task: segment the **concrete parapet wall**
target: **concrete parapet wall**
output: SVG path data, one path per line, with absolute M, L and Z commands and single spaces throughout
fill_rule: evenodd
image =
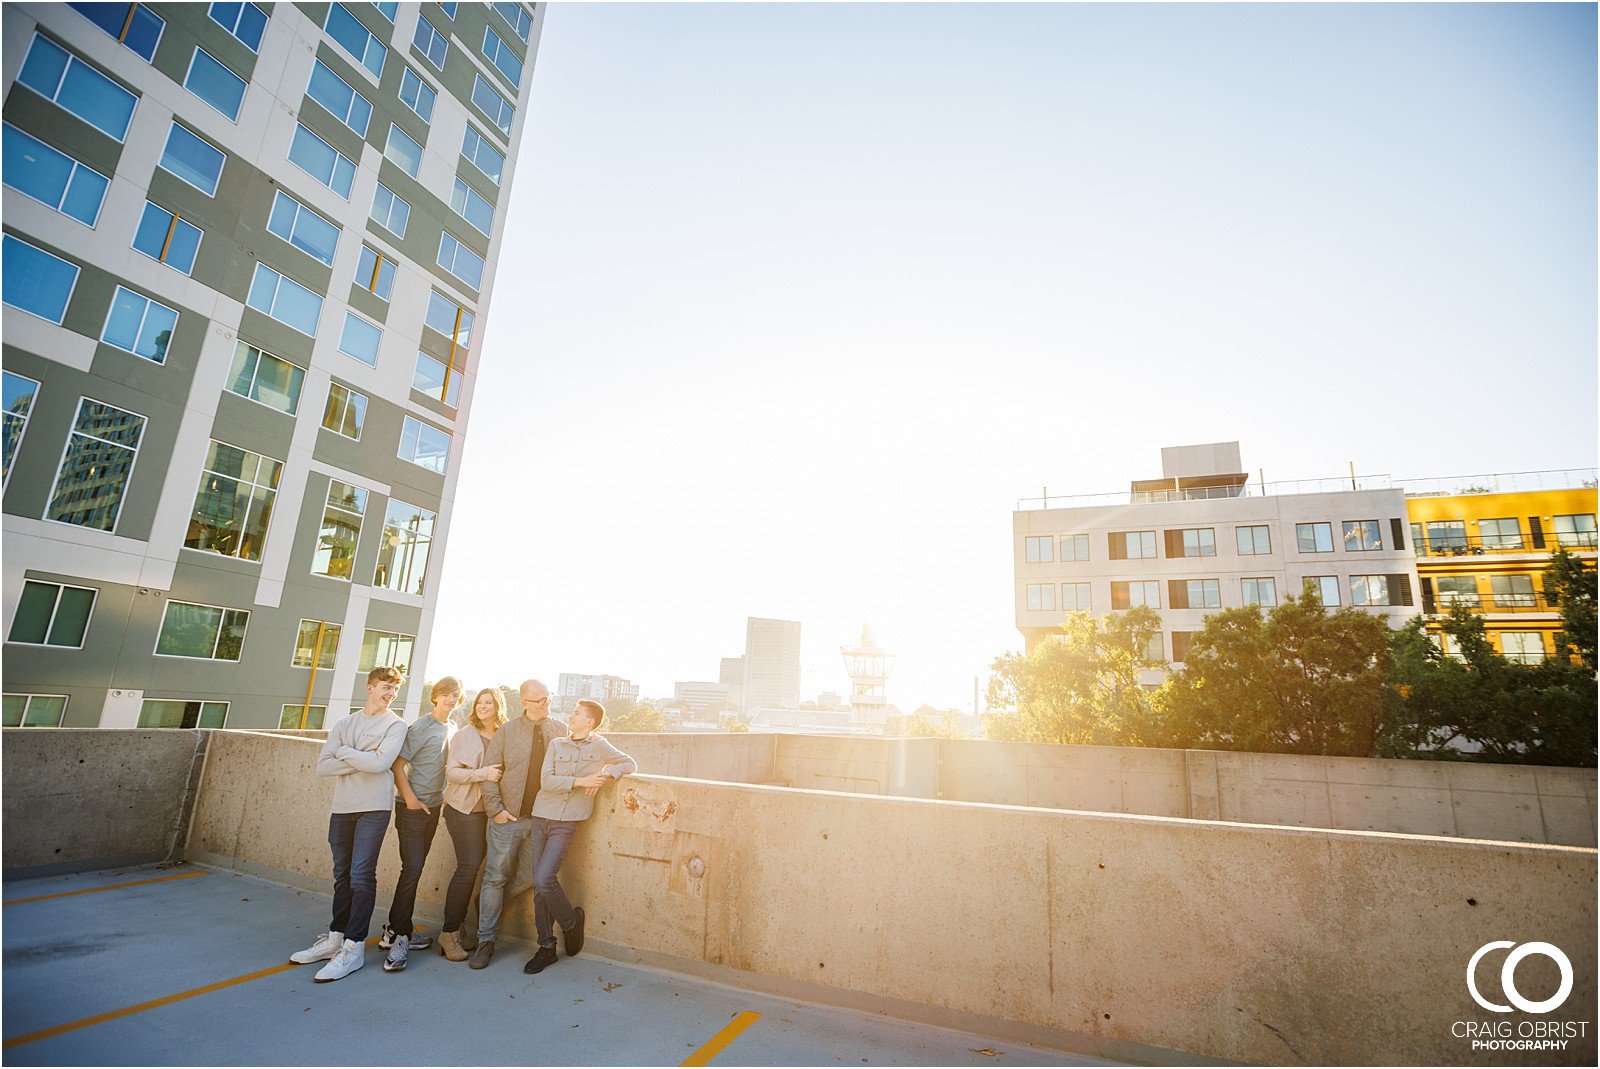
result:
M 749 733 L 616 733 L 603 731 L 604 736 L 638 761 L 640 766 L 658 774 L 741 783 L 769 783 L 777 777 L 774 770 L 778 735 Z
M 926 798 L 939 796 L 939 740 L 927 739 L 780 734 L 769 736 L 776 740 L 774 780 L 795 788 Z M 696 771 L 689 773 L 696 778 L 710 778 Z
M 8 728 L 3 730 L 3 867 L 8 877 L 166 860 L 180 844 L 179 836 L 206 732 L 191 730 L 131 730 Z

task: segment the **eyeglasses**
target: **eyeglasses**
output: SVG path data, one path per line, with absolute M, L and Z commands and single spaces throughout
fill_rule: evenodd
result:
M 521 699 L 524 704 L 548 704 L 549 700 L 549 696 L 537 699 L 529 699 L 525 698 Z

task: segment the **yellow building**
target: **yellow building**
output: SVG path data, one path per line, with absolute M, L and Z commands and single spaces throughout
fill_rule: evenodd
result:
M 1597 495 L 1594 469 L 1453 480 L 1451 485 L 1431 493 L 1421 486 L 1408 485 L 1407 507 L 1421 590 L 1422 607 L 1431 631 L 1438 632 L 1438 621 L 1456 604 L 1466 605 L 1483 618 L 1488 636 L 1495 648 L 1509 658 L 1531 664 L 1555 654 L 1554 635 L 1560 628 L 1560 611 L 1546 600 L 1542 579 L 1552 553 L 1560 546 L 1593 562 L 1596 558 Z

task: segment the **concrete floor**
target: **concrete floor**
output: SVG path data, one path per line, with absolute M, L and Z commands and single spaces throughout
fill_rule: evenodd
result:
M 584 954 L 531 977 L 520 972 L 531 946 L 506 941 L 489 968 L 477 973 L 428 951 L 415 953 L 404 973 L 384 974 L 381 949 L 369 947 L 364 969 L 334 984 L 313 984 L 314 965 L 295 967 L 38 1039 L 14 1043 L 30 1034 L 247 976 L 281 964 L 328 927 L 329 897 L 234 873 L 186 866 L 170 869 L 130 869 L 7 882 L 1 915 L 4 1063 L 12 1065 L 303 1065 L 678 1065 L 702 1048 L 743 1011 L 762 1015 L 710 1062 L 717 1065 L 1103 1065 L 1114 1062 L 751 992 Z M 199 870 L 203 875 L 33 902 L 17 900 Z M 387 912 L 379 906 L 373 932 Z

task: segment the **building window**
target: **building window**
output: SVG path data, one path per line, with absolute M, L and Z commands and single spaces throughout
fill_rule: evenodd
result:
M 339 624 L 331 624 L 323 619 L 302 619 L 298 634 L 294 635 L 294 667 L 309 667 L 313 664 L 320 669 L 332 669 L 334 656 L 339 650 L 339 637 L 345 629 Z M 318 631 L 323 633 L 318 640 Z
M 27 426 L 32 404 L 39 387 L 37 381 L 9 371 L 3 371 L 3 411 L 4 415 L 3 458 L 0 469 L 0 482 L 7 481 Z
M 392 122 L 384 152 L 385 157 L 393 162 L 409 176 L 415 179 L 419 174 L 423 151 L 421 146 L 397 125 Z
M 323 302 L 323 297 L 258 261 L 247 301 L 249 306 L 305 335 L 314 337 Z
M 419 350 L 412 388 L 453 408 L 458 406 L 462 373 L 430 354 Z
M 412 658 L 415 638 L 409 635 L 373 630 L 364 630 L 360 659 L 357 668 L 358 674 L 364 674 L 379 666 L 394 667 L 406 675 Z
M 481 289 L 485 261 L 448 231 L 443 231 L 441 235 L 436 262 L 465 285 L 475 290 Z
M 1297 548 L 1301 553 L 1328 553 L 1334 551 L 1332 525 L 1328 522 L 1316 522 L 1296 524 Z
M 493 222 L 494 208 L 491 202 L 480 195 L 458 177 L 454 183 L 451 201 L 452 209 L 487 238 L 490 234 Z
M 124 46 L 148 62 L 152 61 L 165 27 L 165 20 L 153 13 L 147 4 L 101 3 L 71 3 L 67 5 L 77 11 Z
M 81 398 L 47 509 L 45 519 L 107 531 L 114 531 L 146 422 L 144 417 L 85 397 Z
M 361 137 L 365 138 L 372 113 L 372 105 L 366 98 L 319 59 L 315 63 L 305 94 L 321 106 L 334 118 Z
M 324 28 L 328 35 L 376 78 L 381 78 L 387 50 L 344 4 L 336 3 L 330 6 Z
M 515 108 L 479 74 L 475 74 L 471 101 L 502 133 L 509 137 L 511 131 Z
M 521 39 L 524 44 L 528 43 L 531 26 L 531 21 L 526 11 L 519 4 L 511 2 L 496 2 L 491 5 L 493 9 L 503 17 L 516 35 Z
M 1384 575 L 1358 575 L 1350 577 L 1349 584 L 1352 606 L 1386 606 L 1391 605 L 1388 576 Z
M 1597 543 L 1597 533 L 1596 516 L 1592 514 L 1575 514 L 1553 516 L 1553 529 L 1557 536 L 1558 545 L 1562 547 L 1595 548 Z
M 1047 563 L 1053 561 L 1053 550 L 1054 538 L 1050 536 L 1026 536 L 1025 541 L 1025 559 L 1027 563 Z
M 328 266 L 332 266 L 341 229 L 280 189 L 276 193 L 267 226 L 268 231 Z
M 1169 558 L 1216 557 L 1215 533 L 1212 528 L 1172 530 L 1165 532 L 1166 553 Z
M 229 706 L 229 702 L 213 701 L 190 701 L 179 699 L 145 699 L 142 703 L 138 724 L 139 728 L 221 728 L 225 726 Z
M 1500 636 L 1501 642 L 1501 652 L 1506 659 L 1517 663 L 1530 664 L 1540 663 L 1545 659 L 1546 653 L 1542 635 L 1537 632 L 1502 632 Z
M 398 4 L 395 2 L 374 2 L 372 6 L 390 22 L 394 24 L 396 17 Z
M 410 205 L 379 182 L 375 187 L 374 197 L 369 217 L 380 226 L 403 239 L 408 224 Z
M 448 49 L 448 38 L 442 34 L 425 18 L 419 18 L 415 30 L 412 44 L 436 70 L 442 72 L 445 66 Z
M 410 416 L 406 416 L 399 448 L 398 456 L 419 466 L 442 475 L 445 470 L 450 444 L 450 435 L 444 431 L 422 422 Z
M 1061 584 L 1062 607 L 1063 611 L 1091 611 L 1091 584 L 1087 582 Z
M 230 392 L 292 416 L 296 413 L 305 372 L 303 368 L 259 349 L 242 341 L 238 341 L 227 387 Z
M 1171 660 L 1175 663 L 1186 663 L 1191 643 L 1193 632 L 1185 631 L 1171 631 L 1172 653 Z
M 430 122 L 438 93 L 414 71 L 408 67 L 404 71 L 399 95 L 402 102 L 425 122 Z
M 339 347 L 340 351 L 375 368 L 381 343 L 382 332 L 380 328 L 352 312 L 347 313 Z
M 1267 525 L 1236 526 L 1236 540 L 1237 552 L 1241 555 L 1263 555 L 1272 553 L 1270 529 Z
M 1134 531 L 1130 532 L 1113 532 L 1108 535 L 1109 558 L 1113 560 L 1128 559 L 1152 559 L 1158 557 L 1156 535 L 1154 531 Z
M 311 567 L 311 574 L 347 580 L 353 577 L 353 566 L 368 494 L 367 490 L 336 480 L 331 479 Z
M 1085 534 L 1071 534 L 1060 536 L 1060 559 L 1064 562 L 1076 562 L 1089 560 L 1089 536 Z
M 115 293 L 100 340 L 117 348 L 159 364 L 163 363 L 179 316 L 177 311 L 118 285 Z
M 485 57 L 507 80 L 515 91 L 521 80 L 523 64 L 507 43 L 495 33 L 491 27 L 485 27 L 483 46 L 482 50 Z
M 1340 593 L 1340 584 L 1337 576 L 1310 576 L 1304 581 L 1312 586 L 1312 590 L 1324 607 L 1336 607 L 1341 604 Z
M 436 513 L 392 499 L 387 507 L 377 566 L 373 580 L 374 586 L 409 594 L 420 595 L 424 593 L 427 566 L 434 534 Z
M 0 154 L 4 184 L 49 207 L 92 228 L 96 225 L 109 182 L 106 176 L 8 123 L 3 127 L 3 150 Z
M 1481 604 L 1476 576 L 1440 576 L 1435 581 L 1435 587 L 1439 603 L 1443 606 L 1461 605 L 1476 608 Z
M 454 20 L 457 16 L 457 12 L 458 4 L 454 2 L 442 3 L 438 5 L 448 18 Z
M 1168 580 L 1170 607 L 1175 608 L 1220 608 L 1220 581 L 1216 579 L 1194 579 L 1192 580 Z
M 1276 583 L 1274 577 L 1261 577 L 1259 578 L 1245 578 L 1241 579 L 1242 604 L 1248 606 L 1272 607 L 1277 605 Z
M 1116 610 L 1125 610 L 1133 607 L 1144 606 L 1159 610 L 1161 606 L 1159 581 L 1112 581 L 1111 586 L 1111 609 Z
M 188 91 L 233 122 L 237 122 L 247 82 L 203 49 L 196 48 L 183 84 Z
M 279 726 L 279 730 L 321 730 L 325 721 L 326 705 L 283 705 Z
M 161 168 L 209 196 L 215 195 L 226 158 L 224 153 L 175 121 L 171 126 L 159 164 Z
M 396 262 L 368 246 L 363 245 L 356 274 L 356 285 L 372 293 L 381 300 L 388 301 L 391 293 L 396 271 Z
M 236 661 L 240 658 L 250 615 L 249 611 L 170 600 L 166 606 L 155 651 L 156 655 L 202 659 Z
M 453 353 L 456 348 L 469 348 L 471 331 L 474 323 L 474 315 L 436 291 L 430 291 L 429 305 L 425 317 L 425 325 L 440 333 L 451 342 Z
M 68 699 L 65 695 L 39 695 L 6 693 L 3 697 L 3 717 L 0 721 L 0 727 L 58 727 L 62 723 Z
M 1378 520 L 1361 520 L 1357 521 L 1342 521 L 1344 547 L 1346 551 L 1373 551 L 1382 549 L 1381 527 Z
M 1538 597 L 1534 589 L 1532 576 L 1526 575 L 1496 575 L 1490 577 L 1493 600 L 1495 608 L 1537 608 Z
M 208 12 L 210 18 L 234 36 L 252 52 L 258 52 L 268 19 L 266 12 L 255 3 L 211 3 Z
M 368 400 L 366 396 L 337 383 L 332 383 L 330 389 L 321 426 L 343 436 L 359 442 Z
M 498 186 L 501 182 L 505 159 L 504 155 L 495 148 L 474 128 L 469 123 L 465 132 L 462 150 L 462 156 L 470 162 L 493 183 Z
M 58 325 L 62 323 L 80 271 L 78 266 L 6 233 L 0 246 L 0 298 L 3 303 Z
M 282 466 L 281 462 L 240 448 L 213 440 L 209 448 L 184 546 L 189 548 L 250 561 L 259 561 L 270 521 Z
M 1026 584 L 1027 611 L 1055 611 L 1055 589 L 1054 584 Z
M 298 167 L 345 199 L 349 198 L 356 169 L 356 164 L 303 125 L 298 124 L 287 158 Z
M 119 142 L 123 142 L 137 101 L 134 95 L 91 66 L 43 36 L 35 34 L 16 81 L 25 86 Z
M 152 202 L 147 201 L 132 244 L 132 249 L 191 276 L 203 234 L 202 230 L 174 213 Z
M 1467 548 L 1466 526 L 1464 520 L 1445 520 L 1443 521 L 1430 521 L 1425 524 L 1425 535 L 1427 542 L 1427 548 L 1430 552 L 1445 553 L 1461 553 Z
M 82 649 L 87 629 L 97 597 L 97 589 L 32 580 L 25 580 L 7 642 L 12 643 Z
M 1482 542 L 1485 548 L 1503 550 L 1522 549 L 1523 543 L 1519 522 L 1516 518 L 1495 518 L 1480 520 L 1478 525 Z

